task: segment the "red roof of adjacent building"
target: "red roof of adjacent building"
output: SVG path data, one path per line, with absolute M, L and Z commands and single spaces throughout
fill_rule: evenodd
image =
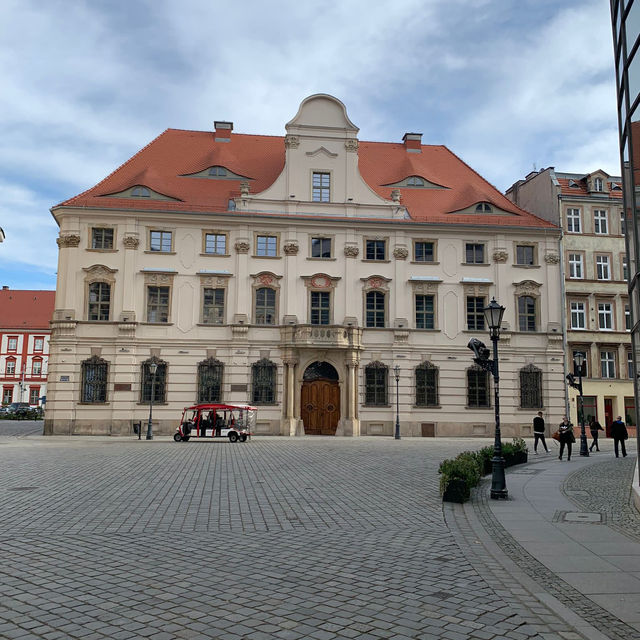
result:
M 591 192 L 588 190 L 586 178 L 576 179 L 564 178 L 556 176 L 563 196 L 578 196 L 582 197 L 596 194 L 595 197 L 600 197 L 604 196 L 609 198 L 622 200 L 623 196 L 621 177 L 618 181 L 608 182 L 609 192 Z M 620 189 L 612 189 L 613 184 L 619 185 Z
M 229 142 L 215 142 L 213 133 L 168 129 L 96 186 L 64 202 L 58 206 L 92 207 L 119 209 L 228 212 L 229 200 L 240 195 L 240 181 L 250 179 L 250 192 L 255 195 L 269 187 L 283 170 L 285 161 L 284 137 L 251 135 L 232 133 Z M 359 146 L 359 169 L 363 178 L 378 195 L 390 201 L 393 188 L 401 191 L 401 203 L 408 209 L 411 220 L 449 224 L 544 227 L 555 228 L 552 224 L 518 207 L 447 148 L 439 145 L 420 145 L 421 153 L 409 153 L 404 144 L 360 141 Z M 221 166 L 244 178 L 226 179 L 211 179 L 189 176 L 213 166 Z M 125 198 L 113 195 L 139 185 L 144 186 L 171 199 L 129 197 Z M 484 201 L 515 215 L 464 213 L 458 212 Z M 442 188 L 417 188 L 392 186 L 410 176 L 419 176 Z
M 41 290 L 16 290 L 1 288 L 0 293 L 0 330 L 13 330 L 36 329 L 49 330 L 49 325 L 54 311 L 55 291 Z

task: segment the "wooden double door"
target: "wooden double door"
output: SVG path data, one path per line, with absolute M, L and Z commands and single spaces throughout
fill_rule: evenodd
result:
M 321 379 L 310 381 L 303 381 L 301 393 L 301 415 L 306 435 L 335 435 L 340 417 L 340 389 L 337 381 Z

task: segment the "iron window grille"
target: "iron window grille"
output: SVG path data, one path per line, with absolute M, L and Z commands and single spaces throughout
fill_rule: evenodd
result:
M 94 356 L 89 359 L 81 363 L 81 402 L 88 403 L 105 403 L 107 399 L 108 362 L 101 358 Z
M 167 366 L 165 362 L 153 358 L 142 363 L 141 372 L 141 377 L 142 381 L 141 388 L 141 403 L 150 403 L 152 395 L 152 386 L 153 388 L 153 403 L 164 403 L 166 400 L 166 388 Z M 157 366 L 154 382 L 150 369 L 151 363 L 155 363 Z
M 216 359 L 210 358 L 198 364 L 198 385 L 197 400 L 199 403 L 210 402 L 220 402 L 222 397 L 222 380 L 224 367 L 222 363 Z
M 366 366 L 365 371 L 365 405 L 372 406 L 388 406 L 388 370 L 387 366 L 381 363 L 373 363 Z
M 252 365 L 252 402 L 255 404 L 275 404 L 276 378 L 276 374 L 277 368 L 275 364 L 267 359 L 262 359 Z
M 489 373 L 479 367 L 475 367 L 467 370 L 467 392 L 468 396 L 467 403 L 469 407 L 490 407 L 489 388 Z
M 428 363 L 424 363 L 416 368 L 415 373 L 416 395 L 416 406 L 437 406 L 439 402 L 438 397 L 438 368 Z
M 540 408 L 543 406 L 542 399 L 542 371 L 533 365 L 529 365 L 520 370 L 520 408 Z

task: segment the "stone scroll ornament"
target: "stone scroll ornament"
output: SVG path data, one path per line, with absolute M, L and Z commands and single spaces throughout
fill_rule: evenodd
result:
M 351 245 L 347 245 L 344 249 L 344 255 L 349 258 L 356 258 L 359 254 L 359 249 L 357 246 Z
M 283 249 L 285 254 L 288 255 L 297 255 L 299 251 L 299 246 L 297 243 L 293 242 L 288 242 L 284 244 Z
M 404 247 L 396 247 L 393 252 L 394 257 L 398 260 L 406 260 L 409 254 L 408 249 Z
M 60 235 L 56 240 L 59 248 L 68 247 L 78 247 L 80 242 L 80 236 L 76 234 L 67 234 L 65 235 Z

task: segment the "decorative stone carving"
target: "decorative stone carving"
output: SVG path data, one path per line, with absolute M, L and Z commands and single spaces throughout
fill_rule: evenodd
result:
M 247 181 L 242 181 L 240 184 L 240 188 L 241 196 L 248 196 L 249 194 L 249 182 Z
M 439 282 L 419 281 L 410 281 L 411 285 L 412 285 L 414 294 L 430 294 L 437 295 Z
M 401 194 L 399 189 L 393 189 L 391 192 L 391 198 L 393 202 L 398 203 L 399 203 L 401 198 Z
M 253 278 L 253 287 L 265 287 L 280 288 L 279 280 L 283 277 L 270 272 L 264 271 L 257 274 L 251 274 L 250 278 Z
M 396 246 L 393 252 L 394 257 L 399 260 L 404 260 L 408 257 L 409 253 L 408 249 L 406 247 Z
M 465 297 L 470 296 L 482 297 L 483 296 L 488 296 L 489 292 L 489 288 L 490 284 L 478 283 L 468 284 L 464 284 L 463 288 Z
M 295 242 L 288 242 L 283 245 L 283 250 L 286 255 L 297 255 L 299 251 L 299 245 Z
M 335 289 L 337 282 L 342 278 L 338 277 L 334 277 L 321 273 L 319 273 L 312 276 L 302 276 L 306 287 L 312 289 Z
M 123 239 L 123 245 L 124 245 L 126 249 L 132 249 L 134 250 L 138 248 L 139 244 L 139 240 L 136 236 L 128 235 L 130 236 L 125 236 Z
M 231 276 L 231 274 L 227 275 L 206 275 L 200 274 L 200 280 L 202 287 L 226 287 L 228 283 L 228 280 Z
M 492 257 L 494 262 L 497 263 L 506 263 L 508 258 L 508 253 L 506 250 L 502 249 L 498 249 L 493 252 L 493 253 Z
M 158 272 L 157 273 L 151 272 L 151 273 L 145 271 L 144 276 L 145 285 L 171 285 L 175 274 Z
M 115 278 L 114 274 L 118 271 L 116 269 L 112 269 L 102 264 L 97 264 L 83 269 L 86 273 L 85 279 L 88 283 L 98 281 L 113 283 L 115 282 Z
M 388 283 L 391 282 L 391 279 L 379 275 L 375 275 L 367 278 L 361 278 L 364 284 L 364 291 L 375 290 L 379 290 L 388 291 L 389 287 Z
M 65 235 L 60 235 L 56 241 L 59 247 L 59 248 L 70 247 L 78 247 L 80 242 L 80 236 L 76 234 L 69 234 Z
M 348 258 L 356 258 L 359 254 L 359 247 L 354 245 L 346 245 L 344 248 L 344 255 Z
M 286 135 L 285 140 L 285 147 L 288 148 L 295 149 L 299 147 L 300 141 L 299 137 L 294 135 Z
M 560 258 L 558 254 L 556 253 L 546 253 L 544 257 L 545 262 L 548 264 L 557 264 L 560 262 Z
M 249 242 L 242 240 L 243 241 L 240 240 L 235 243 L 234 247 L 237 253 L 242 254 L 247 254 L 249 251 L 250 247 Z
M 357 139 L 353 139 L 351 138 L 346 140 L 344 145 L 347 152 L 357 152 L 359 147 L 359 143 Z
M 517 296 L 539 296 L 541 284 L 536 282 L 532 280 L 524 280 L 519 283 L 514 283 L 515 288 L 515 292 Z

